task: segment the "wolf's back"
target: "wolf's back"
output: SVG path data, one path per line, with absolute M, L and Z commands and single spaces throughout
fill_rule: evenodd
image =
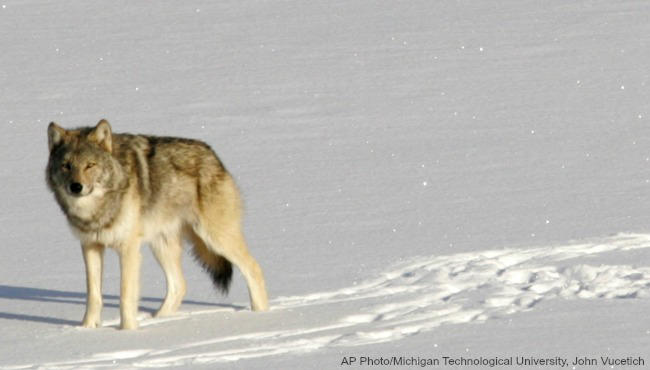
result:
M 198 214 L 204 208 L 216 209 L 228 214 L 232 214 L 239 223 L 240 211 L 240 203 L 239 194 L 232 178 L 210 146 L 198 140 L 181 138 L 123 134 L 118 134 L 113 138 L 116 144 L 114 154 L 122 165 L 137 180 L 143 208 L 157 212 L 169 213 L 169 217 L 177 217 L 190 209 Z M 194 257 L 210 276 L 216 288 L 224 294 L 228 292 L 233 272 L 231 262 L 208 247 L 192 228 L 193 220 L 186 220 L 188 224 L 183 229 L 183 237 L 191 243 Z

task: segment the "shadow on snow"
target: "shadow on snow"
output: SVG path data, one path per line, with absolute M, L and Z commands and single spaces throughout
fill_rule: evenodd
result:
M 16 286 L 0 285 L 0 299 L 32 301 L 34 302 L 57 303 L 82 305 L 86 305 L 86 295 L 85 293 Z M 0 319 L 27 321 L 61 325 L 79 325 L 80 319 L 75 321 L 51 317 L 33 315 L 22 313 L 0 312 Z M 188 300 L 183 300 L 184 304 L 229 308 L 236 310 L 241 310 L 245 307 L 228 304 L 221 304 Z M 119 308 L 119 296 L 115 295 L 103 295 L 104 307 L 108 307 Z M 150 302 L 162 304 L 162 298 L 145 297 L 141 297 L 139 302 Z M 153 314 L 158 308 L 140 307 L 140 310 L 146 312 Z

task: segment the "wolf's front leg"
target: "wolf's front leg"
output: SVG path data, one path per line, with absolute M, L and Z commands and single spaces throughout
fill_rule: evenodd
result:
M 82 326 L 88 328 L 95 328 L 101 325 L 102 295 L 101 290 L 104 246 L 100 244 L 91 243 L 89 244 L 82 244 L 82 251 L 86 269 L 87 297 L 86 312 L 82 322 Z
M 120 329 L 137 329 L 138 325 L 137 318 L 139 295 L 139 288 L 140 266 L 141 261 L 140 244 L 139 238 L 135 238 L 125 243 L 118 248 L 121 271 L 121 289 L 120 304 L 121 322 Z

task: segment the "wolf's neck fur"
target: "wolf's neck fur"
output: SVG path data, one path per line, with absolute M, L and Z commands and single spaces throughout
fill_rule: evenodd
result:
M 117 191 L 109 191 L 103 194 L 93 194 L 80 198 L 72 198 L 66 195 L 66 199 L 62 204 L 70 224 L 74 227 L 83 232 L 98 231 L 104 228 L 110 227 L 119 213 L 119 208 L 111 205 L 119 205 L 123 194 Z

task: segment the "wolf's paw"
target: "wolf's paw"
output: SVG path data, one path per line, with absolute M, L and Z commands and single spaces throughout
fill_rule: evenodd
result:
M 269 310 L 269 307 L 268 302 L 262 302 L 264 303 L 257 304 L 253 304 L 251 308 L 253 312 L 265 312 Z
M 86 328 L 97 328 L 101 326 L 101 321 L 98 319 L 87 319 L 85 317 L 81 324 L 81 327 Z
M 138 329 L 138 324 L 137 320 L 122 320 L 120 325 L 120 329 L 123 330 L 134 330 Z
M 166 307 L 162 306 L 153 316 L 155 318 L 159 318 L 173 316 L 177 314 L 178 309 L 173 307 L 171 308 Z

